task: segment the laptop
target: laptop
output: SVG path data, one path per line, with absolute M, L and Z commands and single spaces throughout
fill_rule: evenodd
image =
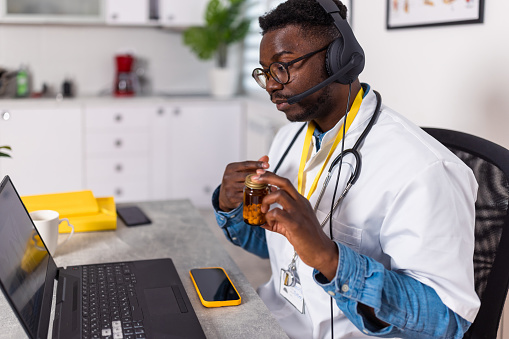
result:
M 170 258 L 79 266 L 57 267 L 52 257 L 41 240 L 29 215 L 9 177 L 5 176 L 0 185 L 0 287 L 25 330 L 29 338 L 48 338 L 52 306 L 54 304 L 54 316 L 52 328 L 52 338 L 200 338 L 206 338 L 173 263 Z M 57 280 L 56 296 L 54 296 L 54 284 Z

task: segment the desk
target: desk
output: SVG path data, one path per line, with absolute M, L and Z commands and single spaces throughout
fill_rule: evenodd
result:
M 223 248 L 193 205 L 188 200 L 177 200 L 173 201 L 156 201 L 135 203 L 141 207 L 153 222 L 149 225 L 128 228 L 119 220 L 116 231 L 77 233 L 66 243 L 57 249 L 54 259 L 58 267 L 63 266 L 159 258 L 168 257 L 172 258 L 207 338 L 288 338 L 240 270 Z M 192 267 L 221 266 L 226 270 L 241 295 L 242 303 L 238 306 L 214 308 L 205 308 L 201 304 L 188 273 Z M 26 338 L 24 331 L 1 292 L 0 295 L 0 323 L 2 327 L 0 338 Z M 59 236 L 65 238 L 65 234 Z

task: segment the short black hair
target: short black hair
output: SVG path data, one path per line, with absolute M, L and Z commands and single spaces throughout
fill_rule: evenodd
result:
M 322 7 L 316 0 L 288 0 L 270 11 L 259 17 L 259 22 L 262 36 L 269 31 L 280 29 L 289 25 L 301 26 L 303 32 L 314 31 L 319 28 L 321 34 L 325 34 L 330 40 L 340 37 L 340 33 L 334 25 L 334 20 Z M 347 9 L 345 5 L 338 0 L 332 0 L 337 4 L 340 10 L 340 14 L 345 20 L 347 13 Z

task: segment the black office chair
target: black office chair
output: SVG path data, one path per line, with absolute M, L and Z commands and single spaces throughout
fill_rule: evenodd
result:
M 464 133 L 450 130 L 431 128 L 422 128 L 447 147 L 468 165 L 473 171 L 479 185 L 478 195 L 476 203 L 475 240 L 474 260 L 475 288 L 481 302 L 480 310 L 472 325 L 463 338 L 496 338 L 502 312 L 509 286 L 509 204 L 509 150 L 487 140 Z

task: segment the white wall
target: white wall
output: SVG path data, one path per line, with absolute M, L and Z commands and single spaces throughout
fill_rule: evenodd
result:
M 74 79 L 80 95 L 95 95 L 102 90 L 111 90 L 115 72 L 114 55 L 125 50 L 132 50 L 135 56 L 148 60 L 147 76 L 151 81 L 151 86 L 156 92 L 201 93 L 208 91 L 209 86 L 207 73 L 213 62 L 201 62 L 182 43 L 180 33 L 152 27 L 118 27 L 96 26 L 48 25 L 24 25 L 2 24 L 0 28 L 0 66 L 15 70 L 22 64 L 28 65 L 34 79 L 34 90 L 40 90 L 43 82 L 58 88 L 68 74 Z
M 509 96 L 506 92 L 509 84 L 509 16 L 509 1 L 497 0 L 485 2 L 484 24 L 461 25 L 391 30 L 386 30 L 386 0 L 355 0 L 353 11 L 354 18 L 353 25 L 354 31 L 366 53 L 366 67 L 360 78 L 382 94 L 384 103 L 408 117 L 421 126 L 441 127 L 459 130 L 486 138 L 509 148 Z

